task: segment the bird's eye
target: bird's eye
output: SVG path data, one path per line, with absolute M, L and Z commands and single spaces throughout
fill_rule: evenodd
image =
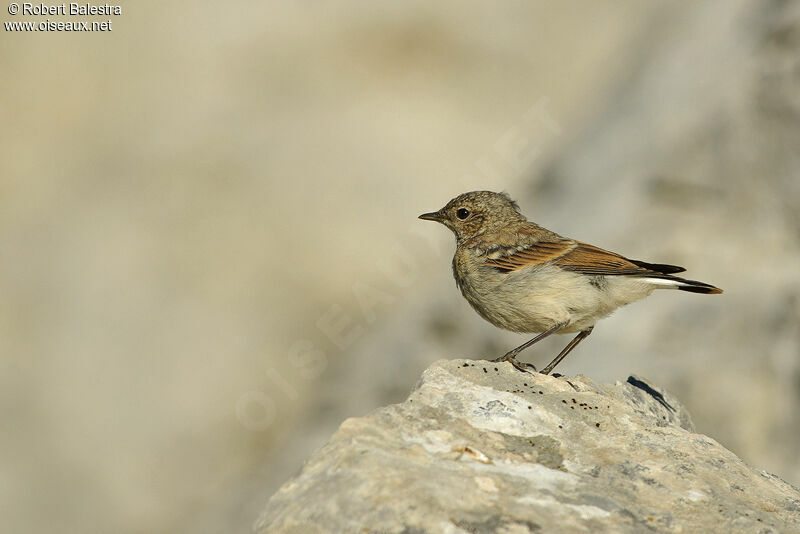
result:
M 456 214 L 459 219 L 462 220 L 466 219 L 469 215 L 470 214 L 469 210 L 468 210 L 464 208 L 461 208 L 457 210 Z

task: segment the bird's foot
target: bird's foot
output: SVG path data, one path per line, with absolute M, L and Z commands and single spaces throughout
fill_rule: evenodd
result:
M 535 373 L 538 372 L 534 365 L 525 362 L 521 362 L 516 359 L 514 353 L 509 353 L 490 361 L 494 363 L 506 362 L 510 363 L 518 370 L 522 372 L 531 372 Z

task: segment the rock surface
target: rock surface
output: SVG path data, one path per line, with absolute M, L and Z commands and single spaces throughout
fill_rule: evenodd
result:
M 629 377 L 626 383 L 598 384 L 583 376 L 569 378 L 519 373 L 509 365 L 469 360 L 442 360 L 432 365 L 404 403 L 384 407 L 364 417 L 346 420 L 328 444 L 311 456 L 300 473 L 273 495 L 255 526 L 256 533 L 303 533 L 354 532 L 409 533 L 650 532 L 730 532 L 771 533 L 800 531 L 800 491 L 775 476 L 749 466 L 710 437 L 695 433 L 691 418 L 675 397 L 640 378 Z

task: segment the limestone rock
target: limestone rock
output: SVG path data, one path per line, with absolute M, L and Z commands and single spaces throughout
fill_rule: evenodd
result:
M 367 416 L 345 420 L 332 439 L 309 459 L 300 473 L 273 496 L 255 527 L 257 533 L 496 533 L 565 532 L 726 532 L 771 533 L 800 531 L 800 491 L 773 475 L 754 469 L 709 437 L 695 433 L 690 416 L 676 398 L 636 376 L 613 385 L 598 384 L 585 377 L 555 377 L 516 372 L 510 365 L 468 360 L 442 361 L 432 364 L 406 402 L 382 408 Z

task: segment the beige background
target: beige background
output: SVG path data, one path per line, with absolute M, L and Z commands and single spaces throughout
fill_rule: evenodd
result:
M 797 404 L 800 397 L 800 200 L 797 60 L 798 10 L 766 3 L 544 2 L 303 2 L 129 2 L 109 34 L 0 33 L 0 363 L 0 514 L 3 532 L 246 532 L 264 501 L 345 418 L 405 397 L 423 368 L 438 358 L 496 356 L 525 339 L 487 326 L 463 303 L 450 277 L 451 236 L 445 229 L 415 219 L 467 189 L 505 189 L 518 199 L 528 217 L 557 231 L 643 260 L 684 264 L 691 276 L 724 287 L 726 294 L 715 298 L 663 292 L 604 321 L 559 370 L 611 381 L 642 373 L 684 399 L 698 426 L 751 463 L 800 484 Z M 567 340 L 561 337 L 526 355 L 541 365 Z M 42 19 L 6 14 L 2 21 Z

